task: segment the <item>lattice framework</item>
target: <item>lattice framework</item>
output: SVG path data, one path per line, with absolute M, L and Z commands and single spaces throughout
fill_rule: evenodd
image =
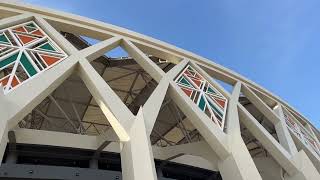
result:
M 99 100 L 98 104 L 110 122 L 118 139 L 112 141 L 120 141 L 124 146 L 122 153 L 126 155 L 123 161 L 129 163 L 122 163 L 131 167 L 124 167 L 124 179 L 131 179 L 135 174 L 134 179 L 140 179 L 146 176 L 150 179 L 155 179 L 150 158 L 145 151 L 151 152 L 148 141 L 154 122 L 166 93 L 165 89 L 169 89 L 173 99 L 200 132 L 208 144 L 208 148 L 223 162 L 230 157 L 244 159 L 233 152 L 238 150 L 230 144 L 230 137 L 239 137 L 239 116 L 262 144 L 290 177 L 294 177 L 298 174 L 305 173 L 292 159 L 297 153 L 284 148 L 282 143 L 275 142 L 256 120 L 238 101 L 241 91 L 249 96 L 263 113 L 270 116 L 274 124 L 280 126 L 278 130 L 284 134 L 289 130 L 280 123 L 287 121 L 273 111 L 276 106 L 271 106 L 263 100 L 268 99 L 274 103 L 289 107 L 288 105 L 265 90 L 246 79 L 226 69 L 195 55 L 172 47 L 164 43 L 158 42 L 153 39 L 102 24 L 83 20 L 77 20 L 71 16 L 61 20 L 49 17 L 52 14 L 30 8 L 25 8 L 39 14 L 34 17 L 27 14 L 19 15 L 8 20 L 2 21 L 0 25 L 7 26 L 13 23 L 18 24 L 18 30 L 5 29 L 0 36 L 2 61 L 13 61 L 17 67 L 20 63 L 25 69 L 29 81 L 25 81 L 25 86 L 18 86 L 15 80 L 19 78 L 14 68 L 5 73 L 4 77 L 10 76 L 6 82 L 2 77 L 2 84 L 5 84 L 5 95 L 1 94 L 1 110 L 12 108 L 3 117 L 7 128 L 12 129 L 16 124 L 20 117 L 27 114 L 29 110 L 35 107 L 35 103 L 40 101 L 70 75 L 77 65 L 79 66 L 78 73 L 93 94 L 95 98 Z M 103 80 L 93 69 L 89 61 L 118 45 L 124 47 L 133 57 L 159 84 L 155 91 L 136 115 L 131 114 Z M 66 29 L 76 28 L 75 32 L 88 31 L 96 37 L 109 38 L 96 45 L 79 51 L 67 44 L 63 37 L 56 32 L 48 22 L 53 20 L 55 25 L 63 31 L 66 22 L 70 21 Z M 21 21 L 28 23 L 33 18 L 42 23 L 53 37 L 61 49 L 51 40 L 44 50 L 38 46 L 31 48 L 24 48 L 37 42 L 31 38 L 46 34 L 39 29 L 32 30 L 28 33 L 24 32 L 33 27 L 27 24 L 22 24 L 23 28 L 19 28 Z M 195 103 L 189 103 L 193 93 L 199 92 L 209 97 L 212 93 L 207 91 L 213 85 L 214 97 L 218 97 L 225 101 L 224 105 L 215 100 L 213 105 L 220 106 L 224 114 L 220 114 L 221 122 L 217 121 L 217 112 L 211 109 L 207 114 L 203 111 L 206 106 L 210 106 L 211 99 L 204 106 L 200 97 Z M 153 64 L 145 53 L 146 49 L 150 53 L 155 53 L 177 64 L 173 70 L 166 73 Z M 202 72 L 198 74 L 194 67 L 198 69 L 204 67 L 224 78 L 235 87 L 231 95 L 212 80 L 209 74 Z M 62 58 L 50 65 L 42 58 L 23 56 L 28 50 L 33 53 L 43 53 Z M 244 174 L 238 169 L 236 177 L 245 176 L 244 180 L 254 176 L 261 179 L 254 165 L 247 168 L 252 168 L 253 174 Z M 301 140 L 308 140 L 305 144 L 310 145 L 310 135 L 317 144 L 317 136 L 311 133 L 302 132 L 306 129 L 300 129 L 299 134 L 305 138 Z M 133 167 L 141 164 L 134 160 L 139 153 L 144 155 L 142 161 L 146 167 L 143 172 Z M 37 85 L 31 97 L 24 98 L 23 92 L 33 85 Z M 7 60 L 7 55 L 16 51 L 20 53 L 17 56 Z M 26 67 L 26 58 L 35 70 L 29 71 Z M 7 107 L 3 106 L 9 99 L 13 106 Z M 181 82 L 182 75 L 187 79 L 187 84 Z M 14 33 L 22 35 L 17 42 Z M 290 130 L 296 128 L 294 124 L 288 124 Z M 61 53 L 51 52 L 49 46 Z M 286 141 L 293 141 L 289 136 L 285 136 Z M 41 72 L 45 72 L 36 78 L 32 77 Z M 20 13 L 26 10 L 17 6 Z M 6 68 L 11 63 L 6 63 L 2 68 Z M 226 131 L 221 131 L 226 123 Z M 45 84 L 40 83 L 44 80 L 49 82 Z M 105 142 L 104 135 L 99 137 Z M 40 71 L 42 62 L 48 66 L 42 66 Z M 298 118 L 304 119 L 299 113 Z M 3 140 L 1 146 L 7 143 Z M 311 149 L 306 147 L 306 153 Z M 69 59 L 62 49 L 67 52 Z M 143 149 L 142 153 L 136 149 Z M 239 166 L 244 165 L 237 161 Z M 56 63 L 57 67 L 51 68 Z M 255 92 L 260 92 L 259 97 Z M 136 131 L 130 131 L 133 127 Z M 311 142 L 311 148 L 315 144 Z M 35 32 L 39 30 L 36 34 L 30 35 Z M 8 93 L 11 89 L 15 90 Z M 315 156 L 314 159 L 320 158 Z M 249 164 L 254 162 L 248 161 Z

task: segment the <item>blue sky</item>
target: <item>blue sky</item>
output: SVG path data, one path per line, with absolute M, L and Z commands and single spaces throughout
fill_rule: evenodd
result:
M 70 0 L 66 1 L 48 0 L 25 0 L 25 2 L 69 12 L 92 18 L 119 26 L 162 40 L 210 59 L 245 76 L 279 96 L 290 104 L 313 122 L 320 129 L 320 106 L 316 103 L 320 102 L 320 83 L 319 79 L 320 53 L 320 10 L 320 1 L 316 0 L 236 0 L 202 0 L 198 1 L 186 0 L 164 0 L 160 1 L 144 0 Z

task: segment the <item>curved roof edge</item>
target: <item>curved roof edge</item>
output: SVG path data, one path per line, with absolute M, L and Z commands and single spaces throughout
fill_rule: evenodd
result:
M 0 0 L 0 10 L 2 6 L 3 7 L 16 11 L 33 13 L 55 18 L 67 20 L 81 24 L 97 28 L 103 30 L 111 32 L 134 40 L 161 48 L 170 52 L 178 57 L 191 59 L 199 64 L 208 68 L 211 68 L 220 73 L 227 76 L 236 82 L 236 81 L 240 81 L 275 101 L 277 101 L 289 109 L 297 116 L 309 124 L 320 134 L 320 131 L 304 116 L 300 113 L 295 108 L 291 107 L 288 103 L 259 85 L 245 77 L 208 59 L 193 53 L 170 44 L 159 40 L 136 32 L 120 27 L 85 17 L 82 16 L 55 10 L 47 8 L 39 7 L 22 2 L 18 2 L 5 0 Z

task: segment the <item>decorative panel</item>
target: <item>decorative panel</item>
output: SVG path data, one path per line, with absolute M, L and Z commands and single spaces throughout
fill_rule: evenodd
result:
M 293 133 L 297 135 L 297 136 L 306 146 L 311 147 L 320 157 L 320 146 L 315 139 L 311 134 L 311 133 L 306 130 L 300 123 L 287 112 L 284 110 L 283 112 L 288 129 L 292 131 Z
M 224 128 L 226 111 L 227 107 L 227 98 L 223 95 L 215 88 L 201 75 L 193 68 L 189 64 L 176 79 L 175 81 L 182 90 L 206 115 L 222 129 Z
M 4 93 L 7 93 L 16 88 L 22 84 L 35 77 L 65 59 L 67 55 L 35 22 L 32 21 L 0 30 L 0 83 L 3 87 Z

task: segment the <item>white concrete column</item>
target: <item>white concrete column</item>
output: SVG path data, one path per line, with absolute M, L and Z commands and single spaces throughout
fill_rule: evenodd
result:
M 228 106 L 226 126 L 227 136 L 228 136 L 227 141 L 229 148 L 231 152 L 228 157 L 219 161 L 219 169 L 223 179 L 226 180 L 236 180 L 234 179 L 241 180 L 262 180 L 262 179 L 249 152 L 241 136 L 239 119 L 237 106 L 240 93 L 241 89 L 241 82 L 238 82 L 234 87 Z
M 157 177 L 155 168 L 153 155 L 149 136 L 146 132 L 145 121 L 143 115 L 143 108 L 140 109 L 138 113 L 131 128 L 128 133 L 129 133 L 130 139 L 128 142 L 123 142 L 121 149 L 121 154 L 122 174 L 123 180 L 157 180 Z
M 283 112 L 284 114 L 281 104 L 278 104 L 274 110 L 280 119 L 280 122 L 279 122 L 274 125 L 276 130 L 277 136 L 281 145 L 291 154 L 296 154 L 298 151 L 288 129 L 285 120 L 286 122 Z

